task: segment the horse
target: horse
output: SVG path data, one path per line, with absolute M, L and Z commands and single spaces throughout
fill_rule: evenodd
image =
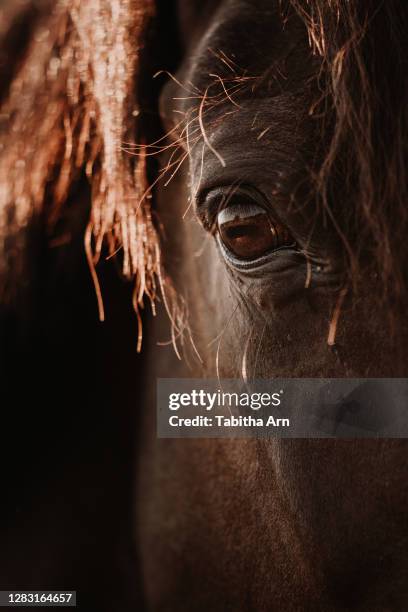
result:
M 408 605 L 405 440 L 248 439 L 244 440 L 156 439 L 156 378 L 405 377 L 407 369 L 406 328 L 406 145 L 407 115 L 403 41 L 407 30 L 408 10 L 399 3 L 284 0 L 238 0 L 114 2 L 96 1 L 89 3 L 70 2 L 46 16 L 48 35 L 34 37 L 43 56 L 28 54 L 34 64 L 45 62 L 39 78 L 29 62 L 2 109 L 12 123 L 8 150 L 0 164 L 9 214 L 1 226 L 8 239 L 8 267 L 4 291 L 15 301 L 13 277 L 26 274 L 32 246 L 25 235 L 41 210 L 48 242 L 58 246 L 68 239 L 60 218 L 86 210 L 85 250 L 100 320 L 107 316 L 102 268 L 116 259 L 124 276 L 134 280 L 132 298 L 138 326 L 134 349 L 140 351 L 133 505 L 133 540 L 138 559 L 137 576 L 145 610 L 404 610 Z M 33 126 L 40 126 L 22 164 L 20 159 Z M 45 98 L 37 93 L 45 75 L 52 87 Z M 38 123 L 46 103 L 49 111 L 45 125 Z M 23 105 L 35 108 L 27 118 Z
M 368 3 L 290 3 L 226 0 L 206 3 L 178 2 L 181 59 L 161 90 L 159 108 L 166 136 L 147 152 L 160 153 L 163 178 L 158 184 L 155 211 L 163 226 L 162 248 L 167 272 L 182 302 L 189 367 L 178 360 L 173 348 L 162 351 L 166 325 L 154 319 L 147 327 L 149 380 L 146 385 L 144 405 L 153 405 L 155 377 L 404 377 L 407 367 L 403 321 L 395 322 L 398 340 L 389 329 L 398 318 L 398 298 L 383 295 L 386 279 L 385 233 L 374 239 L 376 217 L 405 218 L 391 208 L 402 201 L 377 183 L 394 181 L 397 171 L 384 159 L 381 145 L 398 114 L 396 107 L 385 109 L 391 97 L 398 108 L 397 66 L 387 75 L 379 45 L 385 38 L 395 60 L 400 45 L 384 24 L 394 22 L 396 6 L 375 6 Z M 405 514 L 407 489 L 404 483 L 406 443 L 402 440 L 156 440 L 153 411 L 146 410 L 136 494 L 138 502 L 138 536 L 148 608 L 155 610 L 403 610 L 408 596 L 404 581 L 407 565 Z M 182 337 L 183 320 L 170 305 L 174 344 Z M 382 171 L 374 177 L 372 163 Z

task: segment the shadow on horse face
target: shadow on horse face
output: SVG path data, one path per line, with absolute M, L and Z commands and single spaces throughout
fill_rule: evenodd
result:
M 180 151 L 184 165 L 161 196 L 160 215 L 170 219 L 170 232 L 178 236 L 174 244 L 169 240 L 163 247 L 169 261 L 177 260 L 176 269 L 169 271 L 197 320 L 192 323 L 193 335 L 209 371 L 230 375 L 259 376 L 403 376 L 407 369 L 406 355 L 391 336 L 387 323 L 391 308 L 380 305 L 381 286 L 369 260 L 370 244 L 360 248 L 364 228 L 348 223 L 353 205 L 352 176 L 337 178 L 328 205 L 320 202 L 314 180 L 325 157 L 331 132 L 329 114 L 321 117 L 321 63 L 309 44 L 306 28 L 297 15 L 290 11 L 283 16 L 280 3 L 227 0 L 198 6 L 181 2 L 181 36 L 187 53 L 175 76 L 166 83 L 161 98 L 161 112 L 173 155 L 162 162 L 173 173 L 175 149 Z M 352 279 L 349 255 L 361 251 L 367 262 Z M 227 234 L 220 225 L 221 213 L 228 216 Z M 201 223 L 202 231 L 189 222 L 195 217 Z

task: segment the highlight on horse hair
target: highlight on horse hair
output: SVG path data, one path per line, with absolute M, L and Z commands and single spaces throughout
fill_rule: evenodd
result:
M 373 0 L 360 2 L 345 0 L 288 0 L 291 6 L 305 23 L 314 53 L 321 58 L 320 85 L 322 96 L 317 110 L 328 118 L 323 123 L 324 127 L 331 125 L 322 163 L 315 176 L 315 197 L 321 201 L 333 222 L 337 223 L 333 202 L 341 180 L 349 201 L 342 212 L 347 232 L 357 234 L 358 252 L 351 248 L 343 232 L 343 238 L 349 258 L 351 277 L 357 276 L 361 258 L 370 261 L 373 273 L 380 278 L 384 303 L 401 303 L 407 285 L 404 270 L 408 253 L 405 236 L 408 219 L 407 194 L 407 162 L 408 116 L 405 54 L 404 49 L 408 14 L 407 5 L 396 0 L 379 3 Z
M 0 222 L 2 295 L 10 295 L 16 278 L 23 272 L 27 237 L 26 228 L 36 215 L 44 215 L 50 227 L 54 224 L 74 182 L 86 174 L 91 186 L 92 210 L 85 238 L 86 250 L 98 297 L 100 319 L 104 318 L 103 304 L 95 268 L 101 254 L 103 240 L 107 243 L 109 254 L 123 251 L 123 271 L 126 276 L 135 278 L 135 309 L 142 305 L 144 294 L 154 303 L 160 266 L 157 234 L 152 222 L 149 199 L 143 197 L 146 187 L 146 169 L 143 155 L 137 161 L 122 152 L 121 143 L 138 133 L 138 101 L 136 97 L 139 61 L 145 26 L 153 11 L 151 0 L 62 0 L 52 1 L 16 3 L 9 1 L 1 9 L 1 52 L 6 58 L 11 41 L 20 39 L 20 31 L 29 24 L 29 33 L 9 74 L 4 74 L 1 106 L 2 140 L 0 155 Z
M 19 31 L 25 29 L 24 43 L 12 64 L 4 61 L 1 97 L 0 198 L 1 289 L 3 296 L 11 294 L 17 277 L 23 273 L 27 250 L 27 228 L 36 215 L 45 215 L 48 225 L 55 223 L 73 185 L 82 176 L 86 176 L 92 188 L 92 210 L 84 242 L 98 297 L 100 319 L 104 318 L 103 303 L 95 269 L 105 243 L 110 255 L 122 250 L 124 275 L 135 279 L 135 306 L 137 313 L 146 295 L 154 305 L 158 285 L 163 286 L 158 233 L 151 216 L 150 188 L 146 178 L 146 155 L 137 97 L 140 53 L 147 24 L 153 15 L 154 0 L 67 0 L 17 3 L 9 0 L 1 7 L 0 54 L 6 58 L 13 40 L 19 40 Z M 379 4 L 371 0 L 356 3 L 346 0 L 280 0 L 283 21 L 288 11 L 295 11 L 305 24 L 312 49 L 322 64 L 316 79 L 322 96 L 310 111 L 322 124 L 323 158 L 314 173 L 311 197 L 321 204 L 332 223 L 337 224 L 335 194 L 341 180 L 348 200 L 342 213 L 343 222 L 338 227 L 349 256 L 351 276 L 358 276 L 360 258 L 366 257 L 383 282 L 384 294 L 399 299 L 406 288 L 403 273 L 406 254 L 407 197 L 406 160 L 408 111 L 403 46 L 408 9 L 395 0 Z M 173 304 L 166 304 L 178 334 L 182 326 Z M 360 252 L 349 246 L 349 235 L 356 231 Z M 125 143 L 139 142 L 138 155 L 130 155 Z

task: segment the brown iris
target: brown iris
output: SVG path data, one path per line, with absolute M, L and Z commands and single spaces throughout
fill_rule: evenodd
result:
M 251 260 L 256 259 L 269 252 L 284 246 L 291 246 L 294 242 L 286 228 L 280 224 L 272 221 L 266 210 L 256 204 L 248 203 L 241 203 L 228 206 L 218 213 L 217 222 L 220 239 L 226 248 L 239 259 Z

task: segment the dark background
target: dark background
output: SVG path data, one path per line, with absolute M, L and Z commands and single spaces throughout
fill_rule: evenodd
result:
M 79 608 L 88 611 L 123 611 L 139 609 L 141 591 L 132 531 L 133 477 L 137 440 L 137 416 L 143 408 L 138 402 L 139 377 L 142 373 L 142 359 L 136 354 L 137 322 L 131 306 L 131 285 L 122 281 L 114 261 L 103 263 L 98 267 L 104 298 L 107 321 L 99 323 L 94 291 L 83 247 L 83 234 L 89 212 L 85 198 L 74 193 L 54 234 L 71 232 L 72 240 L 65 245 L 51 248 L 39 221 L 33 225 L 32 274 L 21 282 L 19 304 L 1 308 L 1 370 L 2 391 L 1 422 L 0 589 L 5 590 L 76 589 Z

